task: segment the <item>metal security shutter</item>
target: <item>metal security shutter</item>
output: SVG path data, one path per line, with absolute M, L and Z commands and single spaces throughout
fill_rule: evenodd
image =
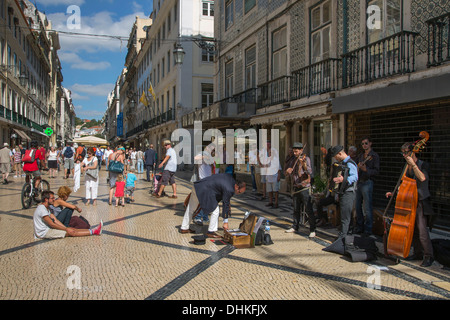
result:
M 405 163 L 400 151 L 402 144 L 406 142 L 419 140 L 420 131 L 426 131 L 430 134 L 430 138 L 424 151 L 418 155 L 419 158 L 429 163 L 431 168 L 430 179 L 430 188 L 434 210 L 439 214 L 434 227 L 450 230 L 450 104 L 450 100 L 433 104 L 395 107 L 360 112 L 347 115 L 347 137 L 348 145 L 354 145 L 358 147 L 359 153 L 363 151 L 360 143 L 363 136 L 370 136 L 373 141 L 372 149 L 380 155 L 380 173 L 376 180 L 374 188 L 374 207 L 383 211 L 387 205 L 388 201 L 385 197 L 385 193 L 393 190 L 399 178 Z M 394 201 L 390 212 L 393 216 Z

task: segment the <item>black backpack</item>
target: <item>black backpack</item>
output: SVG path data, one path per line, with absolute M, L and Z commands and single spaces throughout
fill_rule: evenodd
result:
M 448 268 L 450 268 L 450 240 L 444 239 L 435 239 L 431 240 L 433 248 L 434 253 L 434 257 L 439 263 Z
M 66 147 L 66 149 L 64 153 L 64 158 L 72 158 L 74 153 L 72 147 Z

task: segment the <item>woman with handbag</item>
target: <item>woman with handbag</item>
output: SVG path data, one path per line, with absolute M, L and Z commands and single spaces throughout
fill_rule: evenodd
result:
M 112 205 L 112 201 L 115 191 L 116 183 L 118 175 L 123 173 L 124 169 L 125 155 L 125 149 L 120 146 L 115 152 L 109 155 L 108 163 L 109 181 L 110 188 L 109 195 L 109 205 Z
M 86 204 L 88 207 L 92 198 L 92 205 L 96 206 L 96 201 L 98 189 L 98 160 L 92 147 L 89 147 L 87 153 L 87 157 L 83 161 L 81 165 L 82 169 L 85 173 L 86 198 Z

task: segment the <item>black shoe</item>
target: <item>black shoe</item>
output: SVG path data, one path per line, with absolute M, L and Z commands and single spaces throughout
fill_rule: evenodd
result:
M 419 254 L 412 254 L 412 255 L 408 257 L 404 260 L 409 261 L 423 260 L 423 255 Z
M 426 258 L 425 256 L 421 265 L 421 267 L 429 267 L 433 264 L 434 260 L 434 258 L 432 257 L 426 256 Z

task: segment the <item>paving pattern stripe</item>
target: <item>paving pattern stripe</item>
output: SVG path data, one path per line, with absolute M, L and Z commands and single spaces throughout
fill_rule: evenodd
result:
M 199 264 L 173 280 L 166 286 L 170 289 L 159 290 L 168 296 L 163 297 L 161 293 L 150 295 L 151 299 L 159 300 L 167 297 L 174 293 L 186 283 L 193 279 L 198 275 L 216 262 L 209 263 L 210 258 L 218 254 L 216 252 L 194 248 L 138 237 L 106 231 L 105 234 L 147 243 L 157 245 L 211 255 L 211 256 L 203 261 Z M 223 253 L 221 258 L 225 258 L 242 262 L 253 264 L 303 275 L 325 279 L 367 288 L 367 283 L 342 277 L 330 275 L 323 273 L 309 271 L 251 259 L 232 256 Z M 441 299 L 450 299 L 450 294 L 446 291 L 441 289 L 394 270 L 387 273 L 414 284 L 422 288 L 443 296 Z M 440 299 L 436 297 L 382 286 L 381 291 L 397 295 L 405 296 L 421 300 Z M 234 249 L 229 252 L 231 253 L 235 248 L 229 245 L 226 247 Z M 177 283 L 176 289 L 171 283 Z M 178 283 L 178 278 L 184 280 Z M 225 248 L 218 252 L 222 252 Z M 365 263 L 369 265 L 370 263 Z
M 34 242 L 28 243 L 23 245 L 1 251 L 0 252 L 0 257 L 4 255 L 27 249 L 39 245 L 47 243 L 55 240 L 37 240 Z
M 163 287 L 158 290 L 146 298 L 145 300 L 163 300 L 171 295 L 176 292 L 186 284 L 203 272 L 235 250 L 234 246 L 228 246 L 213 254 L 209 257 L 190 269 L 174 279 Z
M 192 252 L 200 253 L 208 255 L 213 255 L 217 253 L 216 251 L 207 250 L 180 245 L 161 241 L 129 235 L 104 230 L 102 233 L 108 235 L 136 241 L 164 247 L 176 249 L 180 250 L 184 250 Z
M 405 261 L 401 261 L 401 263 L 406 265 L 412 268 L 427 274 L 434 277 L 441 279 L 439 280 L 450 282 L 450 278 L 442 274 L 436 273 L 430 270 L 416 266 Z M 232 201 L 237 202 L 242 205 L 246 206 L 249 209 L 254 209 L 261 210 L 261 209 L 249 203 L 244 200 L 233 199 Z M 320 239 L 320 238 L 316 237 L 316 238 L 310 240 L 315 242 L 325 247 L 330 245 L 330 243 Z M 271 220 L 270 224 L 278 227 L 286 230 L 286 225 L 281 224 Z M 277 215 L 270 212 L 263 211 L 264 213 L 272 216 L 277 217 Z M 298 231 L 298 235 L 299 234 L 304 237 L 308 237 L 308 234 Z M 381 253 L 378 253 L 377 256 L 382 258 L 385 256 Z M 317 234 L 320 234 L 320 231 L 315 230 Z M 404 273 L 398 272 L 400 275 Z
M 182 287 L 188 282 L 193 279 L 200 273 L 207 269 L 218 261 L 224 258 L 237 259 L 243 262 L 255 264 L 261 264 L 266 267 L 293 272 L 294 273 L 320 277 L 354 285 L 366 287 L 368 285 L 364 282 L 341 277 L 313 272 L 255 260 L 230 256 L 229 253 L 233 252 L 235 248 L 229 245 L 218 252 L 200 249 L 138 237 L 106 231 L 103 233 L 113 236 L 121 237 L 137 241 L 145 242 L 150 244 L 174 248 L 176 249 L 185 250 L 206 254 L 210 256 L 186 272 L 174 279 L 165 286 L 149 296 L 147 299 L 163 299 L 168 297 Z M 436 297 L 385 287 L 381 289 L 391 293 L 419 299 L 436 299 Z M 394 270 L 391 274 L 398 276 L 410 282 L 429 290 L 433 286 L 424 284 L 420 284 L 420 281 L 401 272 Z M 51 240 L 45 240 L 43 241 L 38 241 L 13 248 L 0 251 L 0 255 L 18 251 L 41 244 L 46 243 Z M 160 210 L 162 209 L 159 207 L 155 209 L 106 222 L 105 225 L 112 224 Z M 14 210 L 9 212 L 0 212 L 0 214 L 4 214 L 32 220 L 32 216 L 12 212 L 22 211 L 24 210 Z M 261 210 L 245 201 L 236 199 L 237 202 Z M 439 292 L 431 290 L 446 297 L 450 297 L 447 291 L 442 290 Z M 284 229 L 286 225 L 277 224 L 273 221 L 272 224 Z M 261 211 L 272 216 L 277 216 L 276 214 L 268 213 L 264 210 Z M 329 245 L 324 240 L 322 245 Z M 145 204 L 138 204 L 142 206 L 150 206 Z M 190 184 L 187 188 L 192 188 Z
M 335 281 L 365 288 L 367 288 L 367 282 L 360 281 L 338 276 L 295 268 L 251 259 L 233 256 L 230 255 L 225 258 L 229 259 L 262 266 L 274 269 L 317 278 L 321 278 L 327 280 Z M 413 292 L 396 289 L 384 286 L 381 286 L 380 290 L 389 293 L 422 300 L 427 300 L 431 299 L 433 300 L 440 299 L 433 296 L 426 295 Z M 443 300 L 450 298 L 450 294 L 444 290 L 437 289 L 433 286 L 429 285 L 421 285 L 417 279 L 402 279 L 411 282 L 425 289 L 441 295 L 443 296 Z
M 20 211 L 18 210 L 15 210 L 7 212 L 3 211 L 0 211 L 0 215 L 7 215 L 22 218 L 30 220 L 33 220 L 33 216 L 31 216 L 23 214 L 15 213 L 15 211 Z M 24 210 L 19 210 L 22 211 Z

